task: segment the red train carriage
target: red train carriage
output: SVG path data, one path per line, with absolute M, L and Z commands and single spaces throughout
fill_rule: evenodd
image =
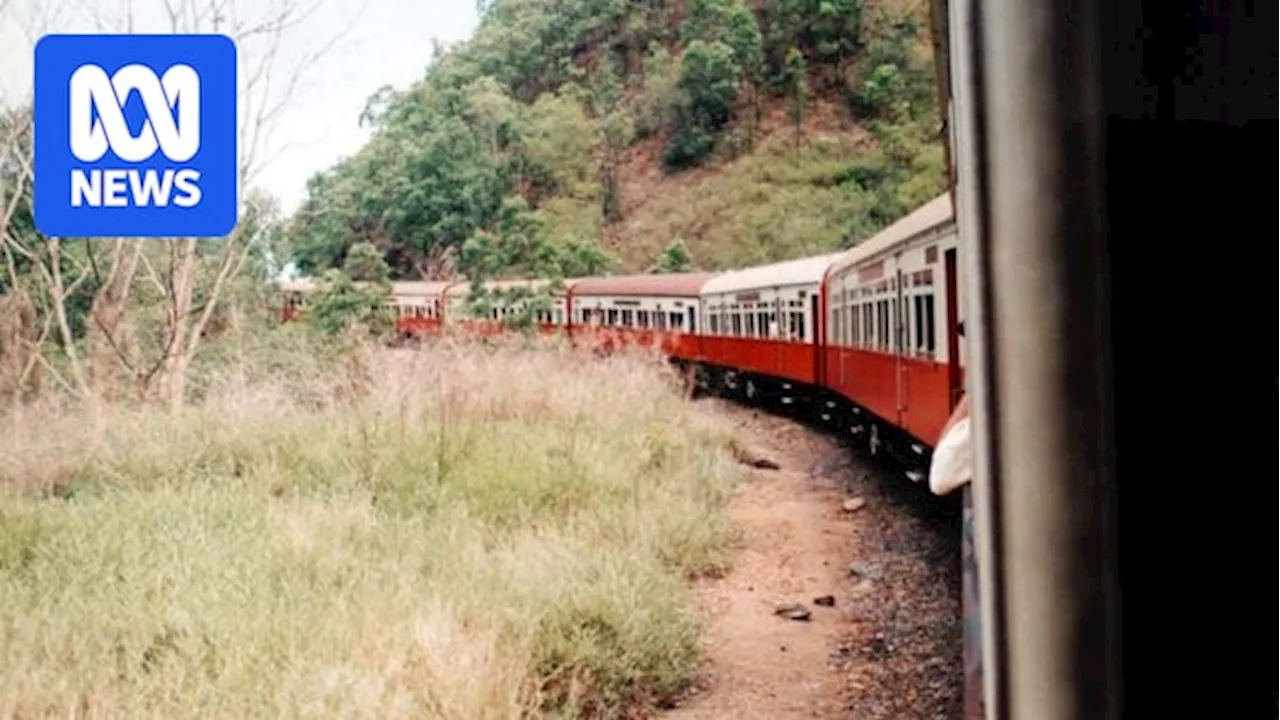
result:
M 491 294 L 488 300 L 488 313 L 484 316 L 477 316 L 467 302 L 473 288 L 471 283 L 465 280 L 450 284 L 443 294 L 442 301 L 446 314 L 446 326 L 481 336 L 491 336 L 501 333 L 505 323 L 528 312 L 532 314 L 531 321 L 544 333 L 555 333 L 566 324 L 554 322 L 556 317 L 567 318 L 567 288 L 563 287 L 553 291 L 549 308 L 528 308 L 534 297 L 551 288 L 551 280 L 507 280 L 485 282 L 484 286 Z
M 427 281 L 429 282 L 400 282 L 394 283 L 391 303 L 396 312 L 396 328 L 402 335 L 434 334 L 439 332 L 444 321 L 445 315 L 444 297 L 447 290 L 458 282 Z
M 581 279 L 572 284 L 570 296 L 572 315 L 571 333 L 577 342 L 587 338 L 607 348 L 627 344 L 659 348 L 668 356 L 681 363 L 699 362 L 702 354 L 699 339 L 700 308 L 699 291 L 715 275 L 711 273 L 685 273 L 687 274 L 641 275 Z
M 778 395 L 785 404 L 793 402 L 796 390 L 803 386 L 811 395 L 821 382 L 818 347 L 820 335 L 820 288 L 825 272 L 838 253 L 817 256 L 723 273 L 707 281 L 701 292 L 704 319 L 702 345 L 704 362 L 709 366 L 708 381 L 733 390 L 742 390 L 750 400 L 759 395 Z
M 307 299 L 315 286 L 314 281 L 309 279 L 283 281 L 279 283 L 281 298 L 280 314 L 281 322 L 288 322 L 296 320 L 307 303 Z
M 959 317 L 956 229 L 949 195 L 941 195 L 840 257 L 831 267 L 825 283 L 825 308 L 824 385 L 853 404 L 852 431 L 866 433 L 873 451 L 883 446 L 917 466 L 927 463 L 927 448 L 934 447 L 964 387 L 958 328 Z M 886 439 L 881 433 L 890 429 L 901 431 Z M 923 467 L 916 467 L 912 477 L 922 477 Z

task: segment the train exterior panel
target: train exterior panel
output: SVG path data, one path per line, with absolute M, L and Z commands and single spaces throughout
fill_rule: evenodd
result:
M 933 447 L 957 400 L 963 377 L 958 337 L 959 328 L 956 233 L 949 195 L 942 195 L 848 252 L 831 266 L 826 285 L 827 328 L 825 349 L 826 386 L 856 405 L 910 435 L 925 446 Z
M 700 288 L 715 275 L 710 272 L 666 275 L 639 275 L 586 279 L 575 283 L 571 295 L 573 334 L 577 339 L 588 338 L 605 350 L 623 346 L 652 347 L 675 359 L 688 362 L 701 362 L 703 357 L 700 330 L 701 309 L 699 297 Z
M 820 291 L 825 271 L 838 254 L 828 254 L 724 273 L 708 280 L 701 294 L 704 319 L 702 341 L 704 362 L 720 367 L 815 386 L 820 383 L 818 340 L 820 336 Z
M 445 310 L 444 300 L 445 292 L 457 282 L 404 282 L 396 283 L 391 304 L 396 312 L 396 329 L 404 335 L 433 334 L 440 331 L 444 322 Z

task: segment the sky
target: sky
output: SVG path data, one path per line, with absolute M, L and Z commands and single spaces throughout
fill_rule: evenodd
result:
M 469 38 L 477 24 L 475 0 L 229 0 L 236 13 L 243 17 L 263 17 L 288 4 L 321 5 L 314 13 L 282 35 L 278 56 L 279 78 L 303 64 L 299 60 L 333 44 L 317 62 L 307 64 L 295 92 L 275 120 L 259 154 L 263 168 L 251 183 L 275 194 L 287 214 L 304 200 L 306 179 L 358 150 L 368 138 L 368 131 L 358 126 L 358 117 L 370 95 L 385 84 L 402 89 L 420 77 L 430 59 L 433 38 L 445 44 Z M 29 102 L 32 77 L 32 55 L 35 40 L 47 33 L 126 31 L 126 18 L 132 16 L 134 32 L 164 32 L 169 29 L 164 0 L 0 0 L 0 107 Z M 172 4 L 205 7 L 215 4 L 214 0 L 169 0 Z M 260 58 L 262 45 L 241 44 L 240 53 Z

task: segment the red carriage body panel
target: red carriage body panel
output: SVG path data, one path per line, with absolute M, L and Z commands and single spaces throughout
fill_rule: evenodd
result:
M 703 354 L 705 361 L 716 365 L 802 383 L 818 384 L 815 344 L 809 342 L 776 340 L 770 339 L 725 337 L 716 336 L 702 338 Z
M 820 303 L 822 278 L 837 254 L 828 254 L 723 273 L 708 281 L 702 290 L 701 297 L 704 316 L 702 346 L 704 361 L 715 365 L 801 383 L 818 385 L 822 382 L 818 352 L 822 315 Z

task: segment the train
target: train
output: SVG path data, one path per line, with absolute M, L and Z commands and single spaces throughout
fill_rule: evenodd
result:
M 888 454 L 912 482 L 926 479 L 931 455 L 963 393 L 965 373 L 958 237 L 950 192 L 937 196 L 851 249 L 727 271 L 584 277 L 561 280 L 505 280 L 481 283 L 492 292 L 486 316 L 480 317 L 466 304 L 473 287 L 469 280 L 394 282 L 391 297 L 397 332 L 406 337 L 438 335 L 453 327 L 484 334 L 502 331 L 512 317 L 526 317 L 536 331 L 608 348 L 630 345 L 657 348 L 698 387 L 755 401 L 811 407 L 821 420 L 846 430 L 875 455 Z M 281 319 L 291 321 L 305 310 L 313 280 L 283 281 Z M 531 297 L 551 298 L 533 307 Z

